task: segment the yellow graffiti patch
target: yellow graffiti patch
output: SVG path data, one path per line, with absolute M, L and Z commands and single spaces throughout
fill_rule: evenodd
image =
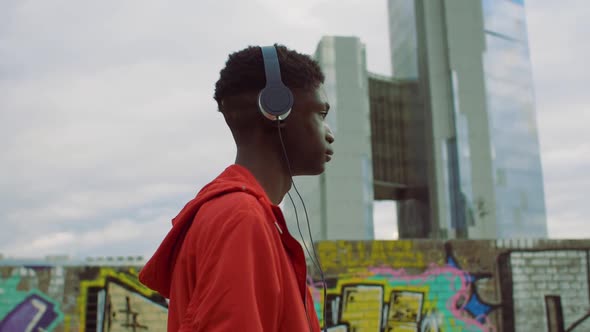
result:
M 104 288 L 106 287 L 106 282 L 108 277 L 111 277 L 126 286 L 132 289 L 139 294 L 149 297 L 159 296 L 159 294 L 140 283 L 137 277 L 137 273 L 133 268 L 126 271 L 117 271 L 111 268 L 100 268 L 99 274 L 95 280 L 82 280 L 80 283 L 80 293 L 77 299 L 77 303 L 79 311 L 79 332 L 84 332 L 86 327 L 86 323 L 88 296 L 88 292 L 89 288 L 97 287 Z
M 422 252 L 413 250 L 413 243 L 407 240 L 389 241 L 324 241 L 317 244 L 321 263 L 323 268 L 328 271 L 362 267 L 372 267 L 385 265 L 394 268 L 425 268 L 426 266 Z

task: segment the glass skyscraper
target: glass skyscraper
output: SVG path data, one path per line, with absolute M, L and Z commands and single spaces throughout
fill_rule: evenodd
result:
M 421 138 L 427 142 L 425 149 L 429 196 L 428 203 L 431 224 L 415 230 L 411 237 L 458 238 L 510 238 L 547 236 L 543 183 L 528 46 L 524 4 L 522 0 L 440 0 L 389 0 L 390 36 L 393 76 L 399 79 L 417 79 L 425 106 L 420 112 L 424 112 L 425 128 Z
M 373 239 L 372 200 L 397 200 L 398 233 L 401 238 L 546 238 L 547 234 L 543 183 L 526 28 L 524 2 L 520 0 L 388 0 L 389 12 L 392 77 L 367 73 L 364 44 L 357 37 L 325 37 L 320 41 L 315 56 L 326 76 L 325 89 L 332 108 L 327 120 L 336 135 L 335 159 L 327 165 L 326 173 L 318 177 L 301 177 L 295 180 L 307 204 L 306 209 L 295 199 L 296 210 L 308 212 L 313 240 Z M 297 214 L 288 201 L 284 204 L 290 230 L 297 234 L 304 216 Z
M 484 0 L 483 4 L 486 51 L 484 55 L 484 65 L 487 101 L 493 157 L 493 163 L 496 199 L 496 209 L 498 225 L 498 237 L 526 236 L 530 234 L 543 235 L 547 234 L 542 176 L 535 110 L 535 104 L 527 36 L 524 4 L 522 0 L 504 1 Z

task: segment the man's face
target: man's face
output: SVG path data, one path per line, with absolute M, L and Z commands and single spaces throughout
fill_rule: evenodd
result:
M 326 96 L 321 86 L 313 91 L 294 91 L 294 103 L 292 112 L 286 120 L 286 124 L 283 132 L 285 144 L 288 155 L 291 168 L 293 175 L 317 175 L 323 173 L 325 169 L 325 163 L 330 161 L 333 151 L 331 144 L 334 140 L 333 134 L 325 121 L 329 108 Z

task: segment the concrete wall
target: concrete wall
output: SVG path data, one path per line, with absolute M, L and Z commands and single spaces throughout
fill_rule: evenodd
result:
M 317 244 L 317 249 L 327 276 L 327 313 L 325 321 L 332 332 L 399 331 L 564 331 L 573 326 L 572 331 L 590 331 L 590 319 L 586 319 L 590 310 L 588 262 L 590 251 L 590 240 L 562 241 L 455 240 L 451 241 L 403 240 L 399 241 L 325 241 Z M 13 264 L 0 259 L 0 332 L 49 331 L 166 331 L 166 300 L 137 282 L 137 266 L 85 266 L 60 263 Z M 310 277 L 310 286 L 318 314 L 322 321 L 323 294 L 320 279 Z

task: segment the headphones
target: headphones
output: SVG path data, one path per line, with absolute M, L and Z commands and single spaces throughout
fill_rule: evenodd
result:
M 261 47 L 264 64 L 266 80 L 266 86 L 260 92 L 258 96 L 258 104 L 260 112 L 268 119 L 274 121 L 283 121 L 288 117 L 292 109 L 294 100 L 291 90 L 282 82 L 279 61 L 275 46 L 266 46 Z

